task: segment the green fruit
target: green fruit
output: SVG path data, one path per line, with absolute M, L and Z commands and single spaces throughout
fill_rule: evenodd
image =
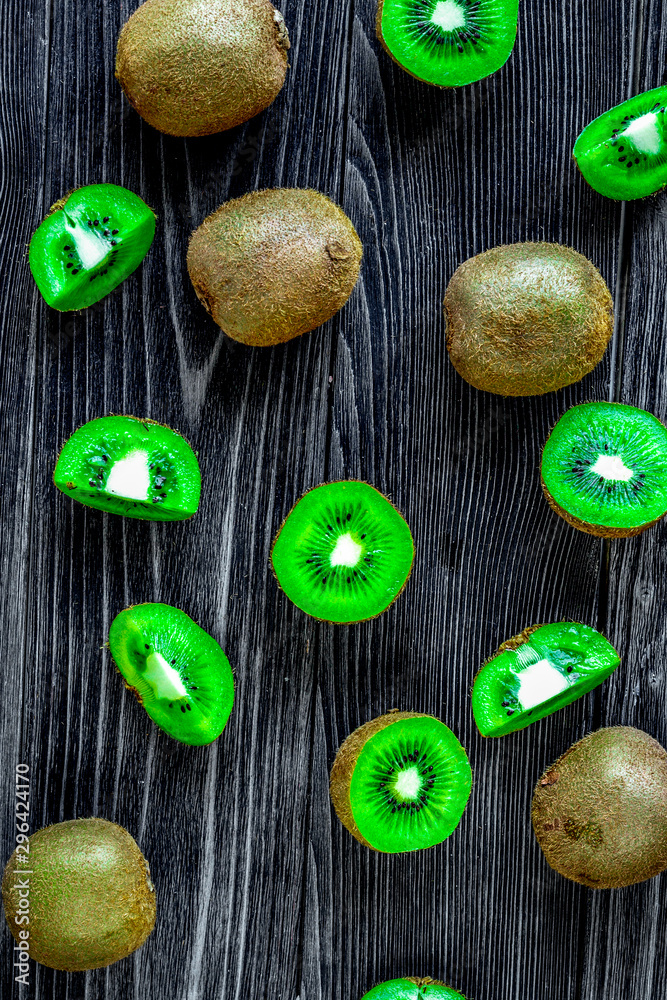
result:
M 492 74 L 506 63 L 513 49 L 517 32 L 518 0 L 379 0 L 376 27 L 379 39 L 390 56 L 406 71 L 422 81 L 443 87 L 457 87 L 477 81 Z
M 201 485 L 199 466 L 194 452 L 182 436 L 170 428 L 150 420 L 127 416 L 107 416 L 90 421 L 77 429 L 64 445 L 54 470 L 54 483 L 58 489 L 87 506 L 139 519 L 167 521 L 187 519 L 195 513 L 199 504 Z
M 258 114 L 272 103 L 283 86 L 287 67 L 287 54 L 290 44 L 283 17 L 267 0 L 167 0 L 146 0 L 125 24 L 118 41 L 116 75 L 129 101 L 142 117 L 158 130 L 174 136 L 204 136 L 232 128 Z
M 379 984 L 366 993 L 361 1000 L 430 1000 L 465 1000 L 462 994 L 441 982 L 427 978 L 417 978 L 408 977 L 386 981 Z
M 463 378 L 478 389 L 506 396 L 528 396 L 554 391 L 581 379 L 601 361 L 613 330 L 613 303 L 611 295 L 600 273 L 588 259 L 570 248 L 552 243 L 518 243 L 494 248 L 464 262 L 449 281 L 444 301 L 447 324 L 447 346 L 453 365 Z
M 541 778 L 534 792 L 532 814 L 535 835 L 549 865 L 565 877 L 589 887 L 598 889 L 622 887 L 653 877 L 667 868 L 667 753 L 658 742 L 644 732 L 630 727 L 619 726 L 599 730 L 573 745 Z
M 150 717 L 164 732 L 183 743 L 191 745 L 206 745 L 214 741 L 223 731 L 232 709 L 234 697 L 233 675 L 226 655 L 215 640 L 182 611 L 164 604 L 148 603 L 128 608 L 117 615 L 110 628 L 109 647 L 114 660 L 128 687 L 135 695 Z
M 120 186 L 109 184 L 95 184 L 76 189 L 54 204 L 32 237 L 29 249 L 29 265 L 40 292 L 47 303 L 59 311 L 83 309 L 101 300 L 126 279 L 139 265 L 146 255 L 153 241 L 156 222 L 155 213 L 136 195 Z
M 213 319 L 229 337 L 249 345 L 268 346 L 281 343 L 314 329 L 330 319 L 347 301 L 358 279 L 363 249 L 353 225 L 342 210 L 322 194 L 308 189 L 275 189 L 251 193 L 228 202 L 205 220 L 191 238 L 187 260 L 189 273 L 197 295 Z
M 576 141 L 573 152 L 576 163 L 587 182 L 600 194 L 616 200 L 630 200 L 645 197 L 658 191 L 667 184 L 667 86 L 662 86 L 636 96 L 618 105 L 597 118 L 586 127 Z
M 617 652 L 603 636 L 588 626 L 570 622 L 533 626 L 503 643 L 476 675 L 472 692 L 472 709 L 479 730 L 483 736 L 496 737 L 517 731 L 571 703 L 601 684 L 619 665 L 620 659 Z
M 361 726 L 345 740 L 337 754 L 331 774 L 330 791 L 333 804 L 339 819 L 356 839 L 369 848 L 380 852 L 395 853 L 427 848 L 444 841 L 458 825 L 470 795 L 472 775 L 466 752 L 451 731 L 437 719 L 429 715 L 393 711 Z
M 573 526 L 587 533 L 603 537 L 625 537 L 638 534 L 667 514 L 667 428 L 648 412 L 620 403 L 593 402 L 572 407 L 559 419 L 545 445 L 542 458 L 542 484 L 545 495 L 552 508 Z
M 21 942 L 21 931 L 28 931 L 29 958 L 51 968 L 68 971 L 83 971 L 107 966 L 127 956 L 141 946 L 153 930 L 156 914 L 155 892 L 148 865 L 135 841 L 125 829 L 106 820 L 90 818 L 59 823 L 43 829 L 30 836 L 28 845 L 19 845 L 4 870 L 2 892 L 6 919 L 13 936 Z
M 409 576 L 414 556 L 414 546 L 409 528 L 403 517 L 379 491 L 365 483 L 356 481 L 340 481 L 319 486 L 306 493 L 291 510 L 276 537 L 271 554 L 272 566 L 280 586 L 291 601 L 308 614 L 322 620 L 343 624 L 358 622 L 381 614 L 394 602 L 404 587 Z

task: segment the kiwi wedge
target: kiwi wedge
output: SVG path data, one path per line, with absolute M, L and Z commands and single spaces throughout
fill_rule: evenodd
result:
M 495 72 L 506 63 L 512 51 L 517 34 L 518 0 L 379 0 L 376 28 L 379 39 L 390 56 L 405 70 L 419 80 L 442 87 L 457 87 L 475 82 Z
M 362 246 L 352 223 L 342 210 L 322 194 L 308 189 L 274 189 L 250 193 L 228 202 L 205 220 L 192 236 L 188 251 L 187 266 L 197 296 L 214 320 L 230 338 L 249 345 L 268 346 L 282 343 L 316 328 L 331 318 L 347 301 L 358 279 L 362 254 Z
M 130 103 L 141 116 L 159 131 L 175 136 L 203 136 L 229 129 L 250 119 L 272 103 L 283 86 L 287 68 L 288 33 L 281 15 L 268 0 L 164 0 L 146 0 L 132 15 L 122 29 L 117 48 L 116 75 Z
M 126 957 L 142 945 L 153 930 L 156 916 L 156 899 L 148 864 L 135 841 L 125 829 L 104 819 L 90 818 L 59 823 L 42 829 L 29 837 L 27 845 L 19 845 L 7 863 L 2 880 L 2 892 L 5 914 L 10 931 L 19 943 L 27 940 L 30 958 L 55 970 L 80 971 L 104 967 Z
M 274 541 L 271 554 L 272 567 L 280 586 L 290 600 L 304 612 L 321 620 L 342 624 L 349 624 L 375 617 L 385 611 L 398 597 L 409 577 L 414 557 L 414 546 L 409 527 L 402 516 L 380 492 L 364 482 L 346 480 L 321 485 L 307 492 L 290 511 Z
M 617 200 L 633 200 L 651 195 L 667 185 L 667 86 L 663 86 L 635 96 L 604 113 L 589 124 L 578 137 L 573 150 L 573 155 L 578 167 L 588 184 L 605 197 Z
M 76 189 L 54 204 L 32 237 L 29 248 L 29 266 L 40 292 L 48 305 L 61 312 L 82 309 L 100 301 L 125 280 L 141 263 L 154 240 L 156 222 L 155 213 L 135 194 L 119 186 L 111 184 L 95 184 Z
M 377 985 L 365 994 L 362 1000 L 429 1000 L 465 1000 L 461 993 L 439 981 L 428 978 L 418 978 L 406 977 L 386 981 Z
M 553 624 L 534 625 L 503 643 L 475 676 L 472 693 L 472 709 L 477 726 L 482 736 L 497 737 L 520 730 L 564 707 L 595 688 L 610 676 L 620 663 L 619 654 L 600 633 L 585 625 L 571 622 L 561 622 Z
M 572 526 L 587 533 L 603 537 L 626 537 L 639 534 L 667 514 L 667 428 L 649 412 L 624 404 L 600 402 L 575 405 L 563 415 L 554 427 L 544 447 L 541 470 L 543 491 L 551 507 Z
M 214 741 L 222 732 L 231 713 L 234 697 L 233 675 L 228 659 L 217 642 L 181 610 L 162 603 L 146 603 L 127 608 L 115 617 L 110 629 L 109 646 L 113 658 L 128 688 L 133 692 L 152 720 L 167 734 L 180 742 L 191 745 L 206 745 Z
M 167 521 L 187 519 L 198 510 L 202 480 L 197 459 L 188 442 L 177 432 L 152 420 L 116 415 L 94 419 L 77 429 L 62 448 L 54 473 L 54 483 L 59 490 L 85 505 L 113 513 L 140 519 Z
M 536 837 L 549 865 L 563 876 L 594 889 L 617 888 L 646 880 L 667 869 L 667 752 L 654 738 L 635 728 L 619 726 L 599 730 L 577 742 L 545 772 L 535 788 L 532 806 L 532 821 Z
M 450 729 L 433 716 L 417 713 L 392 711 L 365 724 L 352 733 L 340 747 L 331 772 L 330 793 L 338 817 L 351 834 L 364 845 L 378 852 L 396 853 L 428 848 L 440 843 L 450 836 L 459 823 L 471 792 L 472 773 L 466 752 Z
M 528 396 L 551 392 L 580 380 L 596 366 L 603 356 L 613 331 L 613 302 L 609 290 L 597 268 L 585 257 L 572 249 L 558 244 L 541 242 L 498 246 L 464 262 L 453 275 L 446 290 L 444 307 L 447 324 L 447 348 L 454 367 L 465 380 L 478 389 L 505 396 Z

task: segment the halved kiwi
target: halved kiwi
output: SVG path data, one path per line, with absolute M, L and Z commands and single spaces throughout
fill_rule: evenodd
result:
M 427 998 L 434 1000 L 466 1000 L 461 993 L 439 981 L 427 977 L 421 978 L 406 977 L 386 981 L 377 985 L 365 994 L 362 1000 L 423 1000 Z
M 379 39 L 390 56 L 406 71 L 424 82 L 443 87 L 457 87 L 477 81 L 497 71 L 509 58 L 516 39 L 518 15 L 518 0 L 379 0 L 376 27 Z
M 150 420 L 127 416 L 107 416 L 92 420 L 77 429 L 64 445 L 54 470 L 54 482 L 57 488 L 85 505 L 133 518 L 166 521 L 187 519 L 195 513 L 199 505 L 201 480 L 197 459 L 188 442 L 176 431 Z
M 156 214 L 135 194 L 119 186 L 110 184 L 95 184 L 76 189 L 54 204 L 32 237 L 29 249 L 29 263 L 34 278 L 42 295 L 48 304 L 59 311 L 82 310 L 104 298 L 137 268 L 146 255 L 155 236 Z
M 653 415 L 643 410 L 620 403 L 594 402 L 571 407 L 556 423 L 544 447 L 542 459 L 542 485 L 546 498 L 553 509 L 573 526 L 585 532 L 602 537 L 625 537 L 638 534 L 667 514 L 667 428 Z
M 578 137 L 573 150 L 573 155 L 579 169 L 586 180 L 600 194 L 615 200 L 632 200 L 650 195 L 667 185 L 667 86 L 662 86 L 635 96 L 604 113 L 589 124 Z
M 395 853 L 427 848 L 444 841 L 458 825 L 471 792 L 472 773 L 466 752 L 450 729 L 433 716 L 417 713 L 393 711 L 363 725 L 348 737 L 339 750 L 331 772 L 330 793 L 337 815 L 354 837 L 367 847 L 380 852 Z
M 181 742 L 191 745 L 206 745 L 215 740 L 223 731 L 232 709 L 234 696 L 233 676 L 228 659 L 218 643 L 183 611 L 162 603 L 147 603 L 133 606 L 121 612 L 112 623 L 109 636 L 109 649 L 127 687 L 131 689 L 150 717 L 164 732 Z
M 571 622 L 531 626 L 503 643 L 475 676 L 472 693 L 472 709 L 477 726 L 483 736 L 496 737 L 523 729 L 581 697 L 603 682 L 620 664 L 619 654 L 600 633 L 585 625 Z
M 349 480 L 320 485 L 306 493 L 291 510 L 275 538 L 271 554 L 272 566 L 280 586 L 292 602 L 308 614 L 322 620 L 344 624 L 354 623 L 377 616 L 390 606 L 403 589 L 410 573 L 414 556 L 414 546 L 409 527 L 402 516 L 380 492 L 364 482 Z

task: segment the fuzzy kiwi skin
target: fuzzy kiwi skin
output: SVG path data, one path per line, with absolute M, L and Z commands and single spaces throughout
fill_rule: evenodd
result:
M 597 269 L 587 258 L 570 248 L 553 243 L 519 243 L 493 248 L 464 262 L 451 278 L 444 299 L 447 333 L 446 345 L 453 365 L 462 377 L 477 389 L 505 396 L 529 396 L 551 392 L 578 381 L 591 371 L 602 359 L 613 330 L 613 300 L 605 282 Z
M 598 730 L 575 744 L 549 768 L 538 782 L 533 796 L 532 819 L 535 834 L 549 865 L 566 878 L 596 889 L 622 887 L 651 878 L 667 868 L 667 753 L 657 741 L 645 733 L 632 727 L 619 726 Z
M 125 829 L 104 819 L 90 818 L 55 824 L 37 832 L 29 838 L 29 864 L 20 864 L 15 851 L 8 862 L 3 875 L 2 890 L 5 914 L 10 930 L 18 941 L 21 929 L 29 930 L 30 958 L 50 968 L 67 971 L 80 971 L 107 966 L 125 957 L 141 946 L 153 930 L 156 914 L 156 899 L 148 865 L 136 842 Z M 17 924 L 19 894 L 11 887 L 23 879 L 29 879 L 29 924 Z M 27 868 L 32 874 L 22 875 Z
M 581 520 L 559 506 L 548 489 L 542 478 L 541 483 L 544 495 L 551 508 L 569 524 L 580 531 L 602 538 L 626 538 L 638 535 L 659 522 L 665 515 L 638 527 L 626 528 L 616 528 L 592 524 Z
M 228 202 L 205 220 L 192 236 L 188 251 L 187 266 L 196 294 L 214 320 L 230 338 L 253 346 L 269 346 L 282 343 L 316 328 L 332 317 L 347 301 L 358 279 L 362 255 L 362 245 L 351 221 L 339 207 L 319 192 L 307 189 L 271 189 L 250 193 Z
M 176 136 L 205 136 L 229 129 L 250 119 L 271 104 L 283 86 L 287 68 L 287 54 L 290 44 L 283 18 L 268 0 L 146 0 L 127 21 L 119 37 L 116 64 L 116 75 L 129 101 L 141 116 L 159 131 Z

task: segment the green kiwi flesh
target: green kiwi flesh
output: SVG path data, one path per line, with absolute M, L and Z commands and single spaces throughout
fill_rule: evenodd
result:
M 119 37 L 116 64 L 116 75 L 130 103 L 143 118 L 159 131 L 176 136 L 204 136 L 232 128 L 260 113 L 274 101 L 285 81 L 289 40 L 283 17 L 268 0 L 157 0 L 146 0 L 129 18 Z
M 298 501 L 285 520 L 274 541 L 271 556 L 273 569 L 280 586 L 290 600 L 306 613 L 322 620 L 343 624 L 349 624 L 374 617 L 385 611 L 396 599 L 405 585 L 410 573 L 414 556 L 414 546 L 409 527 L 402 516 L 380 492 L 366 483 L 350 480 L 324 484 L 309 491 Z
M 667 513 L 667 429 L 652 413 L 621 403 L 593 402 L 572 407 L 556 423 L 544 447 L 541 470 L 543 491 L 551 507 L 573 526 L 587 533 L 603 537 L 628 537 L 644 531 Z
M 19 845 L 9 860 L 3 874 L 2 889 L 5 915 L 11 932 L 17 941 L 28 943 L 30 958 L 55 970 L 80 971 L 104 967 L 124 958 L 141 946 L 153 930 L 156 914 L 156 899 L 148 865 L 135 841 L 125 829 L 104 819 L 91 818 L 74 820 L 49 826 L 31 835 L 27 845 Z
M 48 214 L 33 235 L 29 249 L 29 265 L 40 292 L 48 305 L 59 311 L 83 309 L 101 300 L 126 279 L 142 262 L 153 241 L 156 223 L 155 213 L 135 194 L 119 186 L 110 184 L 95 184 L 76 189 L 52 206 Z
M 603 356 L 613 331 L 613 301 L 608 288 L 598 270 L 588 259 L 570 248 L 552 243 L 518 243 L 493 248 L 464 262 L 451 278 L 445 294 L 444 307 L 447 324 L 447 347 L 452 363 L 461 376 L 477 389 L 506 396 L 528 396 L 551 392 L 580 380 L 596 366 Z
M 148 603 L 130 607 L 119 614 L 112 623 L 109 636 L 109 647 L 113 658 L 128 688 L 133 692 L 152 720 L 167 734 L 180 742 L 191 745 L 207 745 L 219 737 L 228 721 L 234 701 L 234 685 L 232 671 L 227 657 L 217 642 L 181 610 L 161 603 Z
M 347 301 L 359 277 L 362 247 L 352 223 L 342 210 L 322 194 L 308 189 L 274 189 L 250 193 L 228 202 L 205 220 L 192 236 L 187 257 L 187 266 L 196 294 L 213 319 L 229 337 L 248 345 L 269 346 L 282 343 L 316 328 L 331 318 Z
M 667 868 L 667 753 L 654 738 L 635 728 L 620 726 L 598 730 L 575 744 L 545 772 L 535 788 L 532 807 L 532 821 L 536 837 L 549 865 L 563 876 L 594 889 L 622 887 L 651 878 Z
M 166 521 L 188 519 L 198 510 L 201 488 L 201 477 L 197 459 L 188 442 L 174 430 L 150 420 L 127 416 L 106 416 L 91 421 L 78 428 L 63 446 L 54 471 L 54 483 L 59 490 L 87 506 L 137 519 Z
M 339 750 L 331 772 L 330 793 L 338 818 L 358 841 L 375 851 L 395 853 L 428 848 L 444 841 L 458 825 L 468 800 L 472 784 L 472 774 L 465 750 L 448 727 L 434 717 L 422 714 L 393 711 L 362 726 L 348 737 Z
M 492 74 L 504 65 L 512 52 L 517 32 L 518 0 L 379 0 L 376 25 L 377 34 L 386 51 L 403 69 L 424 82 L 443 87 L 457 87 L 477 81 Z
M 472 708 L 477 727 L 483 736 L 498 737 L 523 729 L 585 695 L 607 679 L 620 663 L 619 654 L 601 634 L 588 626 L 571 622 L 560 622 L 552 624 L 532 626 L 503 643 L 496 652 L 484 665 L 475 677 L 472 693 Z
M 439 981 L 428 978 L 418 978 L 406 977 L 386 981 L 377 985 L 365 994 L 362 1000 L 425 1000 L 429 998 L 433 1000 L 465 1000 L 461 993 Z

